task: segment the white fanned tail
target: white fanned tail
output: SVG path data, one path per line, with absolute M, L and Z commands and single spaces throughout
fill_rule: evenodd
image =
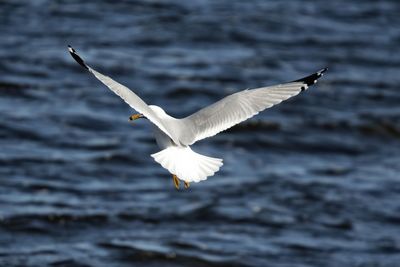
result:
M 187 182 L 199 182 L 203 180 L 206 180 L 208 176 L 212 176 L 216 172 L 218 171 L 223 164 L 222 159 L 214 158 L 205 156 L 194 152 L 191 148 L 187 146 L 185 147 L 171 146 L 157 153 L 151 155 L 154 159 L 172 174 L 174 174 L 180 179 Z

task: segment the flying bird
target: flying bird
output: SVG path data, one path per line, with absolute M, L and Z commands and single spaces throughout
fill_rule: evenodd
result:
M 223 164 L 223 160 L 199 154 L 193 151 L 190 146 L 196 142 L 205 138 L 213 136 L 235 125 L 252 117 L 260 112 L 294 96 L 305 90 L 319 79 L 327 69 L 327 67 L 311 75 L 287 83 L 254 89 L 248 89 L 229 95 L 213 104 L 206 107 L 185 118 L 178 119 L 167 114 L 161 107 L 147 104 L 137 95 L 128 88 L 88 66 L 72 47 L 68 45 L 68 50 L 75 61 L 92 74 L 100 81 L 121 98 L 138 113 L 130 116 L 131 121 L 141 118 L 145 118 L 152 122 L 154 135 L 157 143 L 161 150 L 151 155 L 159 164 L 171 173 L 175 187 L 179 190 L 180 180 L 184 181 L 184 187 L 188 188 L 191 182 L 200 182 L 215 174 Z

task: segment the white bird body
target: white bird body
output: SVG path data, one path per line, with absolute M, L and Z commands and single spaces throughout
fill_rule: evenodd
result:
M 174 182 L 177 177 L 186 182 L 185 187 L 190 182 L 199 182 L 216 173 L 223 164 L 221 159 L 204 156 L 193 151 L 189 146 L 197 141 L 217 134 L 253 116 L 266 109 L 300 93 L 316 82 L 327 69 L 323 69 L 304 78 L 283 84 L 241 91 L 228 96 L 213 104 L 204 108 L 185 118 L 179 119 L 170 116 L 160 107 L 153 105 L 148 105 L 130 89 L 89 67 L 76 52 L 73 48 L 69 46 L 69 51 L 72 56 L 79 64 L 90 72 L 111 90 L 119 96 L 128 104 L 153 124 L 153 130 L 156 141 L 161 151 L 151 155 L 157 162 L 174 176 Z
M 175 144 L 172 139 L 157 127 L 158 126 L 153 125 L 153 131 L 157 144 L 162 150 L 159 152 L 151 155 L 154 159 L 157 162 L 171 173 L 188 183 L 193 182 L 198 182 L 207 179 L 208 176 L 211 176 L 220 169 L 223 164 L 221 159 L 209 157 L 196 153 L 188 146 L 184 146 Z M 163 120 L 177 120 L 170 116 L 160 107 L 153 105 L 148 106 Z

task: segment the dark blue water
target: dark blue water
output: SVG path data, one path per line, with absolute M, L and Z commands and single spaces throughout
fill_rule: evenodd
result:
M 325 266 L 400 267 L 400 1 L 256 1 L 207 0 L 183 1 L 174 0 L 132 1 L 7 1 L 0 1 L 0 266 L 271 266 L 288 267 Z M 235 91 L 294 80 L 326 66 L 331 68 L 317 85 L 306 92 L 226 132 L 200 142 L 193 147 L 196 151 L 225 159 L 223 169 L 205 182 L 191 185 L 190 190 L 175 191 L 170 175 L 148 155 L 158 151 L 147 121 L 139 121 L 132 126 L 127 119 L 134 112 L 117 97 L 77 65 L 67 53 L 66 44 L 72 44 L 92 66 L 130 87 L 149 103 L 160 105 L 173 116 L 183 117 Z

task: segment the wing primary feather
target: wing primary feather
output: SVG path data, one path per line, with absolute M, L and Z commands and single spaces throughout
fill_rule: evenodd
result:
M 291 82 L 301 82 L 307 85 L 308 86 L 315 84 L 319 78 L 323 76 L 323 73 L 327 71 L 328 69 L 329 68 L 324 68 L 319 71 L 310 75 L 297 80 Z M 303 90 L 308 89 L 305 87 L 301 89 Z
M 70 45 L 68 45 L 69 52 L 76 62 L 81 66 L 87 70 L 97 78 L 101 82 L 105 85 L 112 91 L 119 96 L 129 105 L 138 112 L 142 114 L 172 139 L 174 143 L 179 144 L 180 140 L 177 137 L 179 133 L 174 127 L 176 119 L 170 116 L 169 118 L 170 125 L 164 120 L 159 117 L 142 99 L 131 90 L 125 86 L 117 82 L 111 78 L 98 72 L 87 65 L 84 61 Z
M 191 136 L 185 136 L 186 139 L 182 142 L 185 145 L 189 145 L 199 140 L 216 135 L 216 134 L 229 128 L 251 117 L 268 108 L 278 104 L 287 99 L 298 94 L 314 84 L 327 70 L 327 67 L 317 72 L 303 78 L 299 79 L 283 84 L 241 91 L 228 96 L 209 106 L 204 108 L 189 116 L 181 120 L 181 123 L 187 127 L 190 127 L 192 134 Z
M 133 108 L 142 113 L 151 121 L 171 138 L 175 143 L 184 146 L 192 144 L 197 141 L 214 135 L 231 127 L 257 114 L 263 110 L 279 103 L 305 90 L 310 86 L 316 83 L 319 78 L 329 69 L 327 67 L 321 70 L 308 76 L 283 84 L 253 89 L 249 90 L 247 89 L 228 96 L 213 104 L 183 119 L 178 120 L 174 119 L 175 126 L 178 126 L 179 130 L 172 131 L 171 125 L 164 124 L 148 106 L 144 101 L 126 87 L 107 77 L 89 67 L 70 45 L 68 45 L 69 52 L 76 62 L 84 68 L 93 74 L 102 82 L 123 99 Z M 183 134 L 190 131 L 191 135 Z
M 76 62 L 80 65 L 87 70 L 89 70 L 89 68 L 85 63 L 83 59 L 77 54 L 74 48 L 72 48 L 69 44 L 68 47 L 69 52 Z

